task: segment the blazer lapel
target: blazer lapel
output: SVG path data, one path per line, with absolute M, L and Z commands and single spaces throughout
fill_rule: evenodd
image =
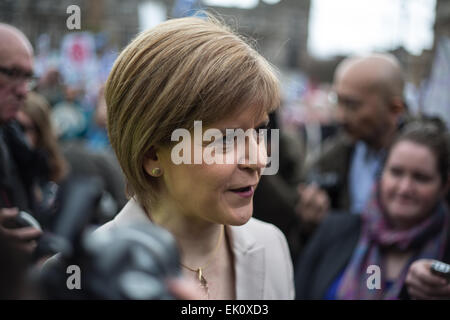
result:
M 230 227 L 227 227 L 227 234 L 229 235 L 234 256 L 236 292 L 236 299 L 241 300 L 256 300 L 264 298 L 265 261 L 264 256 L 264 248 L 257 243 L 250 233 L 246 232 L 246 228 L 239 226 L 234 226 Z
M 234 257 L 236 292 L 236 298 L 242 300 L 256 300 L 264 298 L 265 259 L 264 258 L 265 253 L 263 247 L 257 243 L 253 236 L 248 231 L 244 226 L 226 226 L 226 231 L 230 241 Z M 122 227 L 134 224 L 139 224 L 144 225 L 152 223 L 138 203 L 132 198 L 117 216 L 113 220 L 115 225 Z
M 121 211 L 113 220 L 116 226 L 123 227 L 139 224 L 142 225 L 149 225 L 153 224 L 145 212 L 135 199 L 131 198 L 127 203 Z

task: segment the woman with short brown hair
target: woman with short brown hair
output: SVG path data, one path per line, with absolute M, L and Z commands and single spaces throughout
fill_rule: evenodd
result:
M 120 54 L 107 81 L 105 92 L 107 104 L 109 138 L 127 179 L 131 200 L 114 220 L 101 228 L 113 228 L 133 222 L 144 224 L 155 223 L 169 230 L 177 240 L 180 250 L 184 276 L 196 280 L 203 289 L 205 299 L 292 299 L 294 294 L 291 259 L 285 238 L 275 226 L 251 218 L 253 193 L 267 164 L 267 153 L 264 145 L 252 135 L 247 137 L 244 153 L 238 152 L 236 144 L 225 133 L 227 129 L 255 130 L 266 127 L 269 113 L 280 105 L 280 90 L 277 78 L 270 64 L 240 37 L 211 17 L 205 20 L 193 17 L 167 21 L 137 36 Z M 194 157 L 191 151 L 199 147 L 203 154 L 210 146 L 196 139 L 195 121 L 201 121 L 203 135 L 207 129 L 214 128 L 225 134 L 219 138 L 223 149 L 213 148 L 216 156 L 237 155 L 232 163 L 176 163 L 173 158 L 173 135 L 179 128 L 195 135 L 188 143 L 189 148 L 183 151 Z M 251 152 L 258 152 L 258 161 L 250 161 Z

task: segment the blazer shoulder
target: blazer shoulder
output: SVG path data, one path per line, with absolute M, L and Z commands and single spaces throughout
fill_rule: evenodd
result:
M 95 235 L 96 234 L 100 233 L 101 234 L 106 232 L 109 231 L 113 230 L 117 228 L 115 221 L 116 220 L 110 220 L 110 221 L 100 226 L 96 229 L 94 231 Z
M 282 232 L 275 225 L 253 218 L 246 224 L 247 230 L 252 236 L 256 242 L 256 246 L 262 248 L 264 253 L 265 277 L 266 294 L 264 299 L 279 299 L 288 300 L 293 299 L 295 294 L 294 287 L 293 264 L 286 238 Z
M 281 238 L 285 238 L 283 234 L 280 229 L 271 223 L 265 222 L 255 218 L 252 218 L 244 225 L 246 229 L 248 229 L 254 237 L 256 237 L 258 242 L 262 241 L 263 242 L 269 241 L 268 237 L 273 239 L 273 237 Z

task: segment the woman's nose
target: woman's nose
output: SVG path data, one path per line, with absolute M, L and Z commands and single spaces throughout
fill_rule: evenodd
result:
M 254 134 L 248 135 L 246 140 L 245 147 L 245 156 L 244 161 L 239 161 L 238 165 L 241 169 L 248 168 L 254 170 L 260 170 L 264 168 L 268 165 L 268 160 L 267 149 L 265 144 L 265 140 L 260 137 L 257 132 Z
M 404 193 L 403 194 L 412 192 L 414 185 L 414 183 L 411 177 L 407 176 L 403 177 L 402 177 L 398 183 L 398 187 L 397 185 L 398 190 L 396 190 L 400 193 Z

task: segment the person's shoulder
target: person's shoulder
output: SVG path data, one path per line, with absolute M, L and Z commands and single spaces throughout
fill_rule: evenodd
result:
M 262 247 L 269 251 L 273 252 L 274 250 L 281 254 L 283 252 L 286 256 L 290 256 L 288 248 L 287 240 L 285 236 L 280 229 L 271 223 L 265 222 L 255 218 L 251 218 L 247 223 L 237 228 L 239 235 L 240 240 L 247 239 L 242 242 L 247 244 L 254 243 L 250 246 Z
M 131 200 L 130 199 L 127 203 L 115 217 L 111 220 L 97 227 L 94 231 L 95 234 L 108 232 L 113 231 L 121 225 L 122 225 L 124 220 L 127 221 L 130 217 L 130 212 L 137 210 L 138 209 L 135 209 L 136 204 Z M 119 224 L 117 223 L 119 220 Z
M 102 225 L 101 225 L 93 231 L 96 234 L 101 233 L 108 232 L 115 229 L 116 227 L 116 225 L 114 219 L 110 221 L 109 221 Z
M 344 213 L 338 213 L 334 214 L 329 214 L 320 225 L 317 233 L 323 237 L 331 238 L 340 237 L 346 234 L 352 234 L 360 228 L 361 222 L 361 216 L 356 214 Z
M 289 300 L 294 298 L 293 275 L 293 268 L 292 261 L 286 239 L 283 233 L 275 225 L 259 220 L 255 218 L 251 218 L 249 222 L 244 225 L 245 230 L 256 242 L 255 248 L 262 249 L 264 259 L 265 277 L 265 286 L 267 291 L 263 299 L 287 299 Z
M 324 219 L 324 223 L 331 225 L 351 225 L 356 223 L 361 220 L 361 215 L 357 214 L 352 214 L 344 212 L 340 212 L 336 213 L 331 213 Z
M 320 168 L 325 169 L 329 167 L 332 168 L 345 164 L 351 154 L 355 144 L 349 136 L 349 135 L 344 132 L 339 132 L 334 136 L 329 138 L 324 141 L 321 150 L 318 154 L 314 156 L 305 163 L 305 167 L 306 171 L 310 170 L 314 168 L 316 169 Z
M 119 228 L 128 227 L 138 225 L 146 226 L 148 225 L 152 225 L 152 223 L 142 207 L 136 199 L 131 198 L 125 205 L 121 210 L 113 219 L 97 228 L 94 232 L 101 232 L 114 231 L 114 229 Z
M 321 157 L 325 157 L 331 155 L 342 152 L 348 152 L 354 146 L 354 142 L 352 140 L 349 136 L 349 135 L 344 132 L 339 132 L 339 133 L 332 137 L 331 137 L 324 141 L 322 150 Z
M 254 236 L 257 240 L 261 240 L 264 242 L 269 241 L 275 237 L 280 238 L 285 238 L 283 234 L 280 229 L 271 223 L 265 222 L 256 218 L 251 218 L 248 222 L 240 227 L 245 229 Z

